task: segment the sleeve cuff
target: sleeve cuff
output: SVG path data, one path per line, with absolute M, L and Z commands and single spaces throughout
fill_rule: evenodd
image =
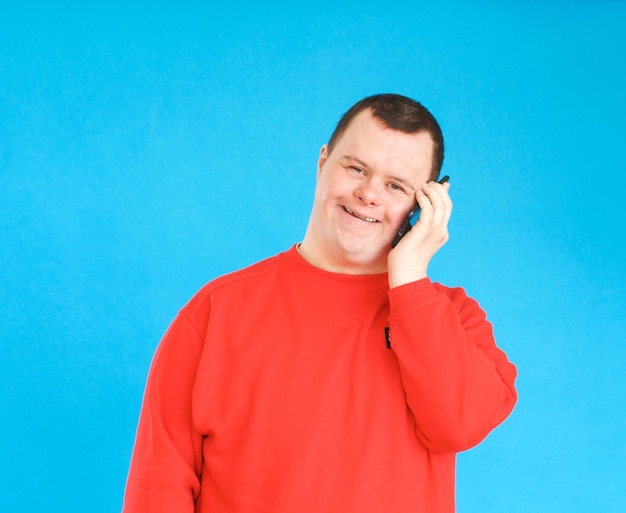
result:
M 402 311 L 417 308 L 436 301 L 439 296 L 439 292 L 434 286 L 429 278 L 424 278 L 420 280 L 402 285 L 389 290 L 389 299 L 391 316 Z

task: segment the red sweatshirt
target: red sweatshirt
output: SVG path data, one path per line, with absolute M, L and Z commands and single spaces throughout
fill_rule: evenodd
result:
M 157 351 L 149 374 L 126 491 L 124 513 L 192 512 L 213 513 L 351 512 L 436 513 L 454 511 L 455 453 L 475 446 L 510 413 L 516 400 L 515 368 L 495 345 L 491 328 L 478 304 L 459 289 L 445 288 L 426 279 L 389 290 L 386 274 L 356 276 L 331 273 L 312 267 L 293 249 L 245 269 L 214 280 L 199 291 L 172 322 Z

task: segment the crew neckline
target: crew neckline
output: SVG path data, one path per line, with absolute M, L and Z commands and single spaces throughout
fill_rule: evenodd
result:
M 367 274 L 348 274 L 328 271 L 318 268 L 306 261 L 298 251 L 296 243 L 289 249 L 280 255 L 289 265 L 288 267 L 297 273 L 302 282 L 317 288 L 327 289 L 331 287 L 341 291 L 352 292 L 387 292 L 389 289 L 387 273 Z

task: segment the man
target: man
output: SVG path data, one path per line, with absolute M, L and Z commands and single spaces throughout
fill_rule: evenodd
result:
M 437 183 L 443 157 L 443 141 L 438 123 L 421 104 L 400 95 L 378 95 L 360 101 L 345 114 L 319 156 L 314 204 L 304 239 L 288 251 L 209 283 L 179 312 L 157 350 L 148 379 L 126 491 L 124 512 L 272 512 L 430 512 L 454 512 L 455 454 L 476 445 L 511 412 L 516 400 L 516 369 L 495 345 L 491 327 L 477 303 L 458 290 L 431 283 L 427 275 L 428 263 L 448 238 L 447 226 L 452 207 L 448 193 L 449 185 Z M 412 230 L 392 249 L 391 244 L 405 215 L 417 200 L 422 214 Z

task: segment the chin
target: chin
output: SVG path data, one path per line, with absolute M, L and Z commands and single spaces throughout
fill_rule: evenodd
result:
M 362 244 L 346 244 L 342 245 L 342 250 L 345 260 L 349 262 L 354 266 L 362 268 L 371 272 L 387 272 L 387 259 L 388 251 L 380 247 L 373 247 L 370 245 L 365 246 Z

